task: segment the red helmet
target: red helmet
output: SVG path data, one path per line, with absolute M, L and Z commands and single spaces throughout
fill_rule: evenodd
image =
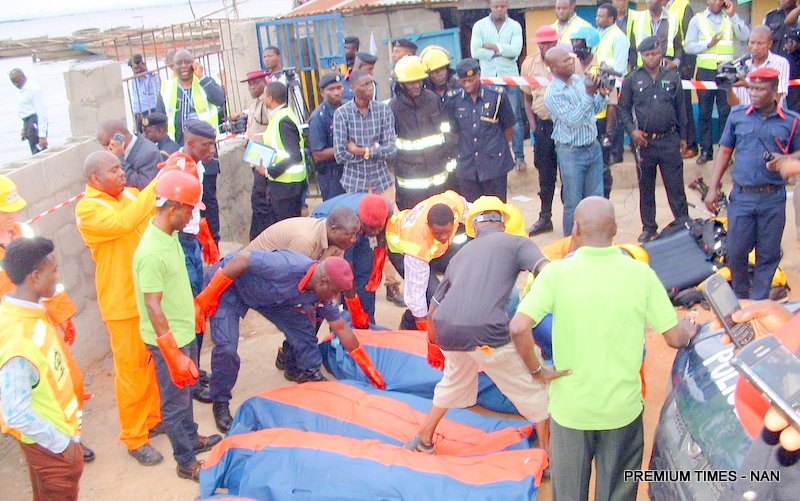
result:
M 158 168 L 161 169 L 167 166 L 176 166 L 181 170 L 189 173 L 198 178 L 197 166 L 195 160 L 189 155 L 181 151 L 177 151 L 169 156 L 165 161 L 158 164 Z
M 173 170 L 164 173 L 160 176 L 155 187 L 155 193 L 159 198 L 179 203 L 203 210 L 205 206 L 201 199 L 201 183 L 196 177 L 186 172 L 178 170 Z

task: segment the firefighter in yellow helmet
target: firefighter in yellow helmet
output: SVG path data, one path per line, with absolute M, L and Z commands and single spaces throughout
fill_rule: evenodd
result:
M 503 202 L 497 197 L 484 195 L 478 198 L 470 207 L 465 225 L 465 229 L 468 236 L 472 238 L 476 236 L 475 229 L 472 221 L 475 217 L 484 212 L 497 212 L 501 214 L 505 228 L 505 232 L 513 235 L 527 237 L 524 220 L 522 214 L 515 206 Z
M 423 82 L 427 77 L 426 67 L 418 56 L 405 56 L 397 62 L 394 69 L 397 85 L 396 94 L 388 104 L 395 118 L 396 142 L 398 152 L 395 160 L 396 200 L 399 209 L 403 210 L 411 208 L 421 201 L 446 190 L 449 176 L 448 163 L 454 156 L 455 141 L 451 133 L 448 115 L 440 98 L 433 92 L 423 87 Z
M 424 84 L 426 88 L 436 93 L 443 101 L 446 100 L 448 91 L 460 88 L 459 82 L 451 65 L 452 61 L 449 53 L 442 47 L 436 45 L 432 45 L 424 48 L 420 53 L 420 57 L 425 65 L 428 73 L 428 79 L 425 80 Z

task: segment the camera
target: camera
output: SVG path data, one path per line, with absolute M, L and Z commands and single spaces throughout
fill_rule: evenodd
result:
M 225 120 L 222 125 L 224 131 L 229 134 L 242 134 L 246 132 L 247 126 L 247 115 L 243 115 L 237 120 L 233 121 L 229 119 Z
M 294 81 L 296 77 L 296 68 L 294 67 L 287 67 L 282 69 L 283 73 L 286 77 L 287 81 L 290 82 Z
M 616 85 L 616 78 L 624 76 L 622 74 L 616 71 L 606 63 L 603 63 L 599 66 L 591 66 L 587 72 L 589 75 L 599 77 L 600 81 L 600 87 L 607 89 L 614 89 Z
M 732 88 L 737 81 L 746 77 L 746 70 L 745 65 L 746 61 L 750 59 L 751 55 L 747 54 L 739 58 L 738 58 L 733 61 L 720 64 L 718 68 L 718 73 L 715 77 L 715 82 L 719 89 L 725 89 Z

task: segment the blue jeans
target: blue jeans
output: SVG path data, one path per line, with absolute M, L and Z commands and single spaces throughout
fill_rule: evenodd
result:
M 180 232 L 179 235 L 179 240 L 185 255 L 185 260 L 188 274 L 193 295 L 197 296 L 202 289 L 203 283 L 203 267 L 201 251 L 201 247 L 196 235 Z
M 198 427 L 193 418 L 193 404 L 190 386 L 186 386 L 182 389 L 178 388 L 172 381 L 165 361 L 158 346 L 146 345 L 152 356 L 155 364 L 161 399 L 162 423 L 173 450 L 173 456 L 178 464 L 184 466 L 192 464 L 197 459 L 193 449 L 198 439 Z M 193 341 L 180 349 L 184 354 L 193 360 L 197 360 L 197 344 Z
M 508 97 L 516 119 L 515 123 L 512 130 L 512 150 L 516 162 L 524 162 L 524 112 L 522 100 L 522 93 L 519 86 L 503 86 L 504 92 Z
M 564 144 L 556 143 L 556 150 L 562 185 L 562 199 L 564 207 L 563 220 L 563 230 L 564 236 L 570 236 L 572 232 L 575 208 L 580 201 L 589 196 L 603 196 L 603 171 L 604 167 L 602 155 L 602 148 L 596 140 L 588 145 L 579 147 L 571 147 Z
M 363 233 L 358 238 L 355 244 L 346 251 L 344 256 L 352 266 L 354 275 L 354 282 L 358 296 L 360 297 L 363 309 L 369 316 L 371 323 L 375 323 L 375 293 L 366 291 L 365 287 L 372 273 L 373 255 L 373 250 L 370 246 L 368 237 Z

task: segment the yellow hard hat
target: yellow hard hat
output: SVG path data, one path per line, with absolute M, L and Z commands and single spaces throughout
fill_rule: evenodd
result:
M 632 244 L 618 244 L 617 247 L 621 249 L 626 253 L 636 260 L 640 261 L 644 263 L 649 264 L 649 255 L 645 249 L 638 245 Z
M 520 210 L 511 204 L 505 204 L 508 212 L 508 217 L 505 223 L 505 232 L 517 236 L 528 237 L 528 234 L 523 216 Z
M 500 212 L 504 217 L 504 222 L 508 223 L 511 217 L 511 214 L 506 204 L 501 201 L 498 197 L 484 195 L 480 197 L 471 204 L 465 226 L 466 232 L 469 237 L 475 237 L 475 230 L 472 221 L 474 218 L 484 212 Z
M 24 199 L 18 194 L 16 184 L 11 179 L 4 175 L 0 175 L 0 212 L 11 213 L 15 213 L 23 209 L 27 204 L 26 200 Z
M 394 69 L 397 83 L 409 83 L 419 81 L 427 78 L 427 74 L 425 66 L 422 61 L 418 56 L 410 55 L 406 55 L 397 62 Z
M 450 65 L 451 61 L 450 55 L 443 47 L 436 45 L 431 45 L 426 47 L 421 51 L 420 56 L 428 71 L 433 71 Z

